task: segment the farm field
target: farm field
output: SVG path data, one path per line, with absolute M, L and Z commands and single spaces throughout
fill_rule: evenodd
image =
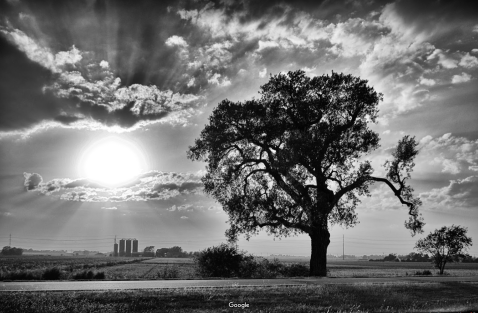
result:
M 61 279 L 73 279 L 76 274 L 86 271 L 100 272 L 104 273 L 104 279 L 108 280 L 175 279 L 194 279 L 201 278 L 196 272 L 194 261 L 188 258 L 126 258 L 71 256 L 11 256 L 7 257 L 3 256 L 0 260 L 0 280 L 31 280 L 42 279 L 42 274 L 46 269 L 57 268 L 61 271 Z M 335 261 L 328 261 L 328 277 L 386 277 L 411 276 L 428 269 L 434 276 L 438 275 L 431 263 L 423 262 L 380 262 L 358 261 Z M 478 276 L 478 263 L 451 263 L 446 265 L 445 274 L 451 276 Z M 299 263 L 299 259 L 286 258 L 279 261 L 288 265 L 294 263 L 307 264 L 304 257 Z
M 438 270 L 434 268 L 432 264 L 428 262 L 381 262 L 359 261 L 328 261 L 329 277 L 380 277 L 401 276 L 414 275 L 417 271 L 430 270 L 434 276 Z M 450 263 L 446 265 L 445 271 L 446 275 L 455 276 L 478 276 L 478 263 Z
M 297 286 L 225 288 L 186 288 L 151 290 L 72 292 L 0 292 L 0 306 L 3 312 L 198 312 L 220 312 L 241 311 L 240 307 L 232 308 L 231 304 L 247 305 L 244 310 L 250 312 L 411 312 L 476 311 L 478 307 L 478 283 L 403 283 L 332 285 L 315 286 L 311 285 Z
M 115 258 L 100 256 L 48 256 L 26 255 L 24 256 L 0 256 L 0 280 L 6 280 L 17 279 L 30 280 L 41 279 L 42 275 L 46 270 L 56 268 L 61 272 L 61 279 L 70 279 L 73 275 L 86 270 L 97 270 L 109 267 L 125 264 L 139 263 L 146 258 Z

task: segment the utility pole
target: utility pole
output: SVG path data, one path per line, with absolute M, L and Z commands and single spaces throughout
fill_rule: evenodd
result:
M 343 235 L 343 261 L 344 259 L 344 233 Z
M 10 233 L 9 240 L 9 245 L 11 248 L 11 235 Z

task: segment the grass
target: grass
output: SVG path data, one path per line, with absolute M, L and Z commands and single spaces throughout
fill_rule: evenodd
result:
M 101 268 L 107 269 L 116 266 L 136 264 L 147 259 L 143 258 L 121 258 L 103 257 L 63 256 L 0 256 L 0 281 L 5 280 L 40 280 L 45 279 L 49 280 L 66 279 L 73 279 L 76 275 L 85 271 L 95 271 Z
M 128 258 L 69 256 L 18 256 L 6 257 L 2 256 L 0 260 L 0 280 L 39 280 L 48 277 L 43 274 L 55 268 L 59 269 L 61 275 L 57 279 L 74 279 L 86 271 L 103 272 L 106 280 L 153 279 L 173 278 L 182 279 L 192 279 L 201 278 L 197 272 L 192 259 L 184 258 Z M 437 270 L 433 268 L 432 263 L 422 262 L 379 262 L 357 261 L 328 261 L 328 277 L 401 277 L 414 275 L 418 272 L 430 271 L 433 276 L 437 276 Z M 449 263 L 445 269 L 446 274 L 450 276 L 478 276 L 478 263 Z M 296 264 L 296 259 L 285 259 L 280 262 L 289 266 Z M 292 275 L 281 274 L 278 276 L 301 276 L 300 273 Z M 301 262 L 299 264 L 307 264 L 307 262 Z
M 318 286 L 311 285 L 288 287 L 273 287 L 259 288 L 255 287 L 233 288 L 193 288 L 127 291 L 61 292 L 4 292 L 0 294 L 0 307 L 3 312 L 199 312 L 231 312 L 240 308 L 230 308 L 228 303 L 249 304 L 247 312 L 385 312 L 408 311 L 420 312 L 437 311 L 470 311 L 478 309 L 478 283 L 390 283 L 382 284 L 330 285 Z

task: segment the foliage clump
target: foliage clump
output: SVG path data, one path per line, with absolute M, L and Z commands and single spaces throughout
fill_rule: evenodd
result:
M 2 248 L 1 254 L 4 255 L 22 255 L 23 253 L 23 249 L 14 247 L 6 246 Z
M 308 276 L 310 271 L 308 266 L 301 264 L 284 264 L 275 259 L 271 261 L 261 258 L 256 258 L 243 251 L 239 251 L 235 245 L 222 244 L 218 246 L 210 247 L 200 252 L 195 259 L 198 274 L 203 277 L 229 277 L 252 278 L 265 278 L 288 277 Z
M 62 277 L 62 271 L 57 267 L 52 267 L 54 268 L 49 268 L 44 271 L 42 277 L 43 280 L 60 280 Z
M 466 235 L 468 229 L 455 224 L 450 227 L 443 226 L 442 228 L 436 230 L 428 235 L 424 238 L 417 241 L 415 248 L 426 253 L 431 253 L 434 266 L 438 269 L 440 274 L 443 274 L 446 263 L 466 257 L 465 253 L 466 249 L 472 245 L 472 239 Z
M 95 272 L 90 270 L 86 270 L 81 272 L 80 272 L 73 275 L 73 279 L 77 280 L 82 279 L 92 280 L 93 279 L 105 279 L 105 273 L 103 272 Z

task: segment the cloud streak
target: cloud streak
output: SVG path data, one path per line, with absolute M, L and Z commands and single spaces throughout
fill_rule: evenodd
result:
M 99 184 L 87 179 L 71 179 L 67 178 L 55 179 L 44 183 L 41 175 L 34 173 L 24 173 L 25 180 L 24 182 L 25 190 L 31 192 L 37 192 L 43 195 L 60 197 L 60 199 L 69 201 L 92 202 L 115 202 L 138 201 L 165 200 L 182 195 L 198 194 L 202 194 L 203 186 L 201 182 L 201 175 L 192 173 L 179 173 L 169 172 L 151 171 L 139 175 L 134 181 L 116 188 L 107 188 Z M 178 206 L 177 211 L 186 210 L 189 206 Z

